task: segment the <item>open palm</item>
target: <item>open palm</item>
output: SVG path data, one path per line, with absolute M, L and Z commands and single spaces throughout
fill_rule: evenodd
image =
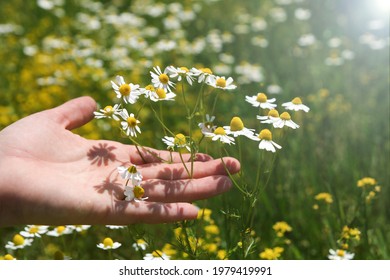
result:
M 232 186 L 226 174 L 225 164 L 231 174 L 238 172 L 240 167 L 239 162 L 232 158 L 214 159 L 204 154 L 198 155 L 193 167 L 193 177 L 189 178 L 188 174 L 178 154 L 146 148 L 141 148 L 112 141 L 98 140 L 88 140 L 69 131 L 90 121 L 96 108 L 96 102 L 88 97 L 82 97 L 70 101 L 56 108 L 31 115 L 14 123 L 0 132 L 0 226 L 19 224 L 108 224 L 159 223 L 196 218 L 198 209 L 189 202 L 210 197 L 226 191 Z M 135 164 L 144 177 L 143 186 L 148 200 L 143 202 L 128 202 L 123 200 L 124 181 L 118 174 L 116 170 L 119 165 L 127 166 L 131 163 Z

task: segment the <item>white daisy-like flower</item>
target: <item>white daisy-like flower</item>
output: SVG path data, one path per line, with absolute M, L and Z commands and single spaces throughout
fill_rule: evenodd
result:
M 275 128 L 283 128 L 281 127 L 287 126 L 293 129 L 295 129 L 299 128 L 299 125 L 292 121 L 291 118 L 290 114 L 287 112 L 282 112 L 284 113 L 280 114 L 279 120 L 276 120 L 276 121 L 272 123 Z
M 355 254 L 344 250 L 339 249 L 335 250 L 331 249 L 330 248 L 328 258 L 331 260 L 349 260 L 353 259 Z
M 211 116 L 210 118 L 209 114 L 206 114 L 206 121 L 202 123 L 199 123 L 198 125 L 204 135 L 205 132 L 210 133 L 212 133 L 217 127 L 217 126 L 213 124 L 214 119 L 215 121 L 215 116 Z
M 258 93 L 257 95 L 253 96 L 246 96 L 245 99 L 248 103 L 252 104 L 252 106 L 257 107 L 259 107 L 263 109 L 272 109 L 276 107 L 278 105 L 272 103 L 275 102 L 276 98 L 274 98 L 268 99 L 265 93 Z
M 175 137 L 172 137 L 166 136 L 161 140 L 167 145 L 167 149 L 175 150 L 175 148 L 186 148 L 190 153 L 191 151 L 191 149 L 186 140 L 186 136 L 180 133 L 178 134 L 176 134 Z
M 237 86 L 233 84 L 233 79 L 234 78 L 230 77 L 226 79 L 225 78 L 224 76 L 216 76 L 214 80 L 212 82 L 208 83 L 209 85 L 214 87 L 215 88 L 219 88 L 225 90 L 232 90 L 236 88 Z
M 126 185 L 125 188 L 124 193 L 126 202 L 127 201 L 131 201 L 140 202 L 148 199 L 148 197 L 143 197 L 145 190 L 139 185 Z
M 122 229 L 126 227 L 127 226 L 115 225 L 106 225 L 107 228 L 116 230 L 117 229 Z
M 142 250 L 142 251 L 147 250 L 145 249 L 149 246 L 148 245 L 145 241 L 146 240 L 140 239 L 138 239 L 134 244 L 133 242 L 132 246 L 136 252 L 137 251 Z
M 192 85 L 192 83 L 194 79 L 194 74 L 186 67 L 179 67 L 169 66 L 167 67 L 167 71 L 169 74 L 170 78 L 175 78 L 178 80 L 176 81 L 181 81 L 184 76 L 185 78 L 188 83 L 188 84 Z
M 207 84 L 209 84 L 213 83 L 215 79 L 215 75 L 212 72 L 210 68 L 204 68 L 198 69 L 193 67 L 190 71 L 193 75 L 194 77 L 198 77 L 198 83 L 202 83 L 203 82 Z
M 144 88 L 140 88 L 140 92 L 145 95 L 146 98 L 151 98 L 151 96 L 154 96 L 155 99 L 158 99 L 158 95 L 156 94 L 156 90 L 153 85 L 149 84 L 151 85 L 149 85 Z
M 280 119 L 278 111 L 276 109 L 272 109 L 268 112 L 267 116 L 261 116 L 257 115 L 257 119 L 258 119 L 262 122 L 260 123 L 265 123 L 272 124 Z
M 97 244 L 97 247 L 104 250 L 110 250 L 119 248 L 122 244 L 118 242 L 113 242 L 113 240 L 111 238 L 107 237 L 102 241 L 104 242 Z
M 282 147 L 273 141 L 272 140 L 272 135 L 271 131 L 267 129 L 264 129 L 260 131 L 260 133 L 253 138 L 252 139 L 256 141 L 260 141 L 259 145 L 259 149 L 264 149 L 267 151 L 276 152 L 276 149 L 274 148 L 281 149 Z
M 21 249 L 27 246 L 31 246 L 33 239 L 26 239 L 22 236 L 19 234 L 15 234 L 11 242 L 9 240 L 5 246 L 6 249 L 17 250 L 17 249 Z
M 111 118 L 117 121 L 119 121 L 119 119 L 118 114 L 119 116 L 121 111 L 122 110 L 118 109 L 120 105 L 119 104 L 115 104 L 114 107 L 110 106 L 103 107 L 105 108 L 103 109 L 98 110 L 100 111 L 94 112 L 94 114 L 96 119 L 107 118 Z
M 150 100 L 155 101 L 153 102 L 164 101 L 174 101 L 174 99 L 176 96 L 176 94 L 172 92 L 168 92 L 163 88 L 157 88 L 155 92 L 151 95 L 149 96 Z
M 129 167 L 119 166 L 117 169 L 118 172 L 122 178 L 127 180 L 131 180 L 132 185 L 139 185 L 142 181 L 143 177 L 139 171 L 137 169 L 136 165 L 132 165 Z
M 69 229 L 70 228 L 77 232 L 82 232 L 87 230 L 92 226 L 90 225 L 69 225 Z
M 164 253 L 159 250 L 156 250 L 152 252 L 154 253 L 148 253 L 142 258 L 145 260 L 169 260 L 170 258 L 171 257 Z
M 168 75 L 167 68 L 162 72 L 159 66 L 155 66 L 157 67 L 153 67 L 154 72 L 150 71 L 150 73 L 152 77 L 152 83 L 155 88 L 162 88 L 166 91 L 169 92 L 173 91 L 170 89 L 175 87 L 175 85 L 170 79 Z
M 27 225 L 24 229 L 24 230 L 20 232 L 20 235 L 24 236 L 22 237 L 27 237 L 31 238 L 36 237 L 40 238 L 42 234 L 45 234 L 48 230 L 49 226 L 41 225 Z
M 223 128 L 225 131 L 227 135 L 233 135 L 233 137 L 237 137 L 241 135 L 245 136 L 251 139 L 252 139 L 254 133 L 254 129 L 249 129 L 245 127 L 244 126 L 243 122 L 240 117 L 235 116 L 237 117 L 233 117 L 230 123 L 230 126 L 224 126 Z
M 129 84 L 125 83 L 124 79 L 123 77 L 118 75 L 117 77 L 116 75 L 117 85 L 115 82 L 111 81 L 112 87 L 117 95 L 117 98 L 123 98 L 124 102 L 132 104 L 136 103 L 136 102 L 139 97 L 141 93 L 139 90 L 139 85 L 130 83 Z
M 218 140 L 223 143 L 229 144 L 235 144 L 234 139 L 233 137 L 227 135 L 225 130 L 221 127 L 217 127 L 214 131 L 215 132 L 204 132 L 203 134 L 207 137 L 212 137 L 212 141 L 216 141 Z
M 46 235 L 57 237 L 64 235 L 73 233 L 73 228 L 72 228 L 68 226 L 57 226 L 52 230 L 47 232 Z
M 140 133 L 141 133 L 141 131 L 138 125 L 141 122 L 135 118 L 133 113 L 129 114 L 126 109 L 123 109 L 121 113 L 121 116 L 124 121 L 121 121 L 121 124 L 122 128 L 126 134 L 127 135 L 133 137 L 137 137 L 137 132 Z
M 308 112 L 310 109 L 309 107 L 303 104 L 301 99 L 299 97 L 295 97 L 291 102 L 287 102 L 282 104 L 283 107 L 288 110 L 292 110 L 296 111 L 303 110 L 304 112 Z

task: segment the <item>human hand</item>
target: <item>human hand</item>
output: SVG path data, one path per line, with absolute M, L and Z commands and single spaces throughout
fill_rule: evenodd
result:
M 167 163 L 160 159 L 171 159 L 170 152 L 144 148 L 137 150 L 135 146 L 122 144 L 114 141 L 96 140 L 88 140 L 69 131 L 81 126 L 91 120 L 96 109 L 96 102 L 90 97 L 80 97 L 55 108 L 37 113 L 20 120 L 0 131 L 0 226 L 23 224 L 118 224 L 145 223 L 162 223 L 197 218 L 198 208 L 190 203 L 195 200 L 208 198 L 229 190 L 231 186 L 225 167 L 233 174 L 239 171 L 241 165 L 234 158 L 214 159 L 204 154 L 197 155 L 193 170 L 193 179 L 189 177 L 178 154 L 172 153 L 172 163 Z M 143 187 L 148 200 L 140 202 L 129 202 L 123 200 L 124 181 L 116 171 L 118 166 L 131 164 L 135 164 L 143 176 Z M 189 160 L 189 155 L 183 155 L 184 160 Z

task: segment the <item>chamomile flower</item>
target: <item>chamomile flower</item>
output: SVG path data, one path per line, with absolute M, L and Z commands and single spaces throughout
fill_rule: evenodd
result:
M 97 244 L 97 247 L 104 250 L 110 250 L 119 248 L 122 244 L 118 242 L 114 242 L 111 238 L 107 237 L 105 237 L 102 243 Z
M 50 236 L 58 237 L 63 235 L 70 234 L 74 231 L 73 230 L 71 227 L 67 226 L 57 226 L 52 230 L 47 232 L 46 234 Z
M 218 127 L 214 125 L 213 122 L 215 120 L 215 116 L 211 116 L 211 118 L 209 114 L 206 114 L 206 121 L 202 123 L 199 123 L 198 125 L 204 135 L 205 132 L 210 133 L 211 133 Z
M 21 235 L 24 237 L 29 237 L 31 238 L 36 237 L 40 238 L 42 234 L 45 234 L 48 230 L 49 226 L 37 225 L 27 225 L 24 229 L 24 231 L 21 231 L 20 234 Z
M 122 229 L 126 227 L 127 226 L 115 225 L 106 225 L 107 228 L 116 230 L 117 229 Z
M 170 78 L 168 75 L 167 68 L 162 72 L 159 66 L 155 66 L 157 67 L 153 67 L 154 72 L 150 71 L 150 73 L 152 77 L 152 83 L 155 88 L 161 88 L 168 92 L 171 92 L 171 88 L 174 88 L 175 84 L 171 81 L 170 82 Z
M 87 230 L 92 226 L 90 225 L 69 225 L 69 229 L 70 228 L 77 232 L 82 232 Z
M 168 66 L 167 69 L 168 74 L 169 72 L 169 77 L 171 78 L 175 78 L 178 80 L 176 81 L 181 81 L 184 76 L 185 78 L 188 83 L 188 84 L 192 85 L 192 83 L 194 79 L 193 75 L 195 75 L 186 67 L 180 67 Z
M 147 260 L 169 260 L 170 258 L 171 257 L 164 253 L 159 250 L 156 250 L 152 252 L 154 253 L 149 253 L 145 254 L 144 258 L 142 259 Z
M 263 109 L 272 109 L 276 107 L 278 105 L 272 103 L 275 102 L 276 98 L 274 98 L 268 99 L 265 93 L 258 93 L 257 95 L 251 96 L 246 96 L 245 99 L 248 103 L 252 104 L 252 106 L 257 107 L 259 107 Z
M 12 240 L 13 241 L 8 241 L 4 248 L 14 250 L 25 248 L 23 247 L 28 246 L 32 245 L 33 239 L 26 239 L 22 236 L 19 234 L 15 234 Z
M 207 84 L 211 84 L 215 80 L 215 76 L 212 72 L 210 68 L 204 68 L 198 69 L 193 67 L 190 71 L 193 75 L 194 77 L 198 77 L 198 83 L 202 83 L 203 82 Z
M 125 103 L 135 104 L 141 93 L 139 90 L 139 85 L 130 83 L 130 84 L 125 83 L 124 79 L 123 77 L 118 75 L 117 77 L 116 75 L 117 85 L 115 82 L 111 81 L 112 87 L 117 95 L 117 98 L 122 98 Z
M 136 186 L 130 185 L 126 185 L 125 188 L 124 193 L 126 202 L 127 201 L 132 201 L 139 202 L 148 199 L 148 197 L 143 197 L 145 190 L 139 185 L 134 185 Z
M 281 128 L 285 126 L 287 126 L 293 129 L 299 128 L 299 125 L 292 121 L 291 118 L 290 114 L 287 112 L 283 112 L 280 116 L 279 120 L 273 122 L 273 126 L 276 128 Z
M 208 83 L 209 85 L 214 87 L 215 88 L 219 88 L 225 90 L 232 90 L 236 88 L 237 86 L 233 84 L 233 79 L 234 78 L 230 77 L 226 79 L 225 78 L 224 76 L 216 76 L 214 80 L 212 82 Z
M 225 131 L 227 135 L 233 135 L 233 137 L 237 137 L 240 135 L 247 136 L 245 137 L 252 138 L 254 133 L 254 129 L 249 129 L 245 127 L 240 117 L 235 116 L 237 117 L 233 117 L 230 123 L 230 126 L 224 126 L 223 128 Z
M 301 99 L 299 97 L 295 97 L 291 102 L 287 102 L 282 104 L 283 107 L 288 110 L 292 110 L 296 111 L 303 110 L 304 112 L 308 112 L 310 109 L 309 107 L 303 104 Z
M 212 141 L 216 141 L 218 140 L 223 143 L 229 144 L 235 144 L 234 142 L 234 138 L 232 137 L 227 135 L 225 130 L 221 127 L 217 127 L 214 131 L 215 132 L 204 132 L 203 134 L 207 137 L 212 137 Z
M 140 91 L 141 93 L 145 95 L 146 98 L 151 98 L 151 96 L 154 96 L 155 99 L 158 99 L 158 95 L 156 94 L 156 90 L 153 85 L 149 84 L 151 85 L 146 86 L 145 88 L 141 88 Z
M 2 257 L 0 257 L 0 260 L 17 260 L 17 258 L 16 258 L 10 254 L 7 254 Z
M 187 142 L 185 135 L 184 135 L 180 133 L 178 134 L 176 134 L 175 137 L 172 137 L 166 136 L 161 140 L 167 145 L 167 149 L 175 150 L 175 148 L 186 148 L 190 153 L 191 151 L 190 147 Z
M 350 260 L 354 258 L 354 253 L 351 253 L 347 251 L 340 249 L 335 250 L 331 249 L 330 248 L 328 258 L 331 260 Z
M 135 185 L 139 185 L 142 181 L 143 177 L 139 171 L 137 169 L 136 165 L 132 165 L 129 167 L 119 166 L 117 169 L 118 172 L 122 178 L 127 180 L 131 180 L 132 184 Z
M 115 103 L 114 107 L 110 106 L 103 107 L 105 108 L 103 109 L 98 110 L 100 111 L 94 112 L 94 114 L 96 119 L 107 118 L 111 118 L 117 121 L 119 121 L 119 119 L 118 115 L 120 115 L 121 110 L 117 108 L 121 105 Z
M 151 95 L 149 96 L 150 100 L 155 101 L 153 102 L 162 101 L 174 101 L 174 99 L 176 96 L 176 94 L 172 92 L 168 92 L 163 88 L 157 88 L 155 92 Z
M 137 251 L 142 250 L 142 251 L 146 250 L 147 246 L 148 248 L 148 243 L 144 242 L 146 241 L 142 239 L 138 239 L 135 243 L 132 244 L 132 246 L 136 252 Z
M 257 116 L 257 119 L 259 119 L 261 123 L 265 123 L 272 124 L 280 119 L 278 111 L 276 109 L 272 109 L 268 112 L 267 116 Z
M 124 121 L 121 121 L 121 124 L 122 128 L 126 134 L 127 135 L 133 137 L 137 137 L 137 132 L 140 133 L 141 133 L 141 131 L 138 125 L 141 122 L 135 118 L 133 113 L 129 114 L 126 109 L 123 109 L 121 113 L 121 116 Z
M 272 135 L 271 131 L 267 129 L 262 129 L 258 135 L 255 135 L 258 137 L 251 138 L 256 141 L 260 141 L 259 145 L 259 149 L 264 149 L 267 151 L 276 152 L 276 149 L 274 148 L 281 149 L 281 146 L 276 143 L 273 141 L 272 140 Z

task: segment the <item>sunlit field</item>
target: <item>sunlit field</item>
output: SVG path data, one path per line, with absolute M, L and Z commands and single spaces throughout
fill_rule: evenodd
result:
M 156 225 L 139 224 L 124 226 L 102 225 L 24 225 L 0 228 L 0 259 L 285 259 L 390 259 L 389 158 L 390 154 L 389 45 L 389 6 L 386 0 L 244 0 L 183 1 L 131 0 L 100 1 L 84 0 L 0 1 L 0 129 L 30 114 L 59 105 L 70 99 L 87 95 L 93 97 L 99 106 L 94 120 L 73 132 L 89 139 L 106 139 L 134 145 L 172 151 L 194 158 L 196 153 L 207 153 L 216 158 L 229 155 L 240 160 L 242 171 L 230 177 L 235 185 L 228 193 L 195 203 L 200 209 L 198 220 Z M 143 196 L 134 190 L 128 203 L 143 203 Z M 91 155 L 91 164 L 102 164 L 109 159 Z M 140 90 L 134 93 L 122 84 L 129 85 Z M 194 170 L 190 168 L 185 170 L 190 177 Z M 167 89 L 163 78 L 172 83 Z M 273 108 L 277 110 L 277 115 L 270 114 Z

